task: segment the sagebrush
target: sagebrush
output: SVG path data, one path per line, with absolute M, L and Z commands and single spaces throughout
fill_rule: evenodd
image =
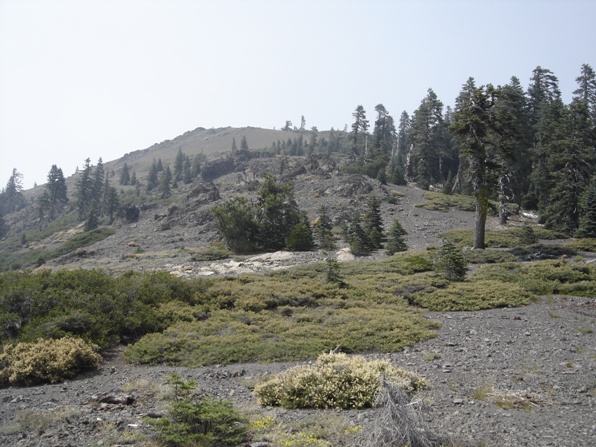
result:
M 368 360 L 361 356 L 348 356 L 342 353 L 320 354 L 315 364 L 295 367 L 255 387 L 254 392 L 260 405 L 267 406 L 281 406 L 288 409 L 303 408 L 318 408 L 351 409 L 372 407 L 383 380 L 389 381 L 407 392 L 413 392 L 426 386 L 425 379 L 412 372 L 396 367 L 386 360 Z
M 96 347 L 80 339 L 69 337 L 56 340 L 39 340 L 34 343 L 18 343 L 14 345 L 6 345 L 0 355 L 0 383 L 19 384 L 29 385 L 43 382 L 56 383 L 72 377 L 83 370 L 97 367 L 101 360 L 101 356 L 95 352 Z

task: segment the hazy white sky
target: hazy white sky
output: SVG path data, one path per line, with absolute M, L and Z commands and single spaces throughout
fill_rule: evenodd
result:
M 539 65 L 552 70 L 559 79 L 565 102 L 569 102 L 582 63 L 587 63 L 596 69 L 596 0 L 460 0 L 410 1 L 383 0 L 0 0 L 0 187 L 4 187 L 14 167 L 24 175 L 24 185 L 43 184 L 52 164 L 57 164 L 68 177 L 88 156 L 94 164 L 100 156 L 106 162 L 198 127 L 281 127 L 287 119 L 298 125 L 303 114 L 308 128 L 315 126 L 322 130 L 351 124 L 353 110 L 362 103 L 372 123 L 375 105 L 383 103 L 397 121 L 403 109 L 412 113 L 431 87 L 446 106 L 452 104 L 466 78 L 474 76 L 478 84 L 505 84 L 516 75 L 526 88 L 533 69 Z

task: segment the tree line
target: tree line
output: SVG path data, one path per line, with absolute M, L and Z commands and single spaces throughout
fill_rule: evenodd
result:
M 525 92 L 518 78 L 512 77 L 508 84 L 501 86 L 486 85 L 478 86 L 473 78 L 468 78 L 455 102 L 455 109 L 445 108 L 431 88 L 411 117 L 403 111 L 398 126 L 381 103 L 375 107 L 376 119 L 371 133 L 363 106 L 358 106 L 353 114 L 354 120 L 350 134 L 352 160 L 348 168 L 385 181 L 401 184 L 411 180 L 426 190 L 432 185 L 441 187 L 445 193 L 473 194 L 476 200 L 477 218 L 477 237 L 475 248 L 483 248 L 483 234 L 489 199 L 498 200 L 500 221 L 505 224 L 511 203 L 538 211 L 540 222 L 553 229 L 572 235 L 596 236 L 591 228 L 595 225 L 590 217 L 596 212 L 593 208 L 596 159 L 596 75 L 589 65 L 583 64 L 571 104 L 563 104 L 557 78 L 549 69 L 538 67 L 533 71 L 528 88 Z
M 133 186 L 138 196 L 143 188 L 148 193 L 156 193 L 157 197 L 165 199 L 171 195 L 172 190 L 178 187 L 180 183 L 189 184 L 200 174 L 205 157 L 201 154 L 191 158 L 179 149 L 173 165 L 173 171 L 168 164 L 164 167 L 161 158 L 152 162 L 144 186 L 139 179 L 135 171 L 125 162 L 122 168 L 117 173 L 112 170 L 106 170 L 101 157 L 94 166 L 88 157 L 84 162 L 82 169 L 77 168 L 73 191 L 69 193 L 62 169 L 56 165 L 52 165 L 41 193 L 34 204 L 38 225 L 40 229 L 65 213 L 75 211 L 78 219 L 85 222 L 85 232 L 97 228 L 103 220 L 108 224 L 112 223 L 122 203 L 123 187 Z M 23 193 L 22 174 L 14 168 L 5 188 L 0 191 L 0 239 L 8 233 L 9 228 L 3 216 L 19 211 L 29 205 Z

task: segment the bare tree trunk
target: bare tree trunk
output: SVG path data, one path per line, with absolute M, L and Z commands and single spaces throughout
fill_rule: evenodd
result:
M 488 210 L 488 198 L 485 186 L 480 186 L 475 195 L 476 208 L 475 217 L 475 226 L 474 249 L 485 249 L 485 229 Z
M 499 193 L 499 224 L 504 226 L 507 222 L 508 217 L 508 213 L 506 201 L 507 197 L 505 193 L 505 189 L 506 177 L 502 174 L 499 179 L 500 192 Z

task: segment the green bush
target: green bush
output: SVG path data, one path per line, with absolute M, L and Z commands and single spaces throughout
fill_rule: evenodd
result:
M 466 263 L 461 251 L 454 244 L 447 240 L 437 252 L 434 262 L 434 270 L 443 275 L 450 281 L 464 281 L 466 274 Z
M 314 248 L 314 244 L 312 232 L 307 224 L 301 223 L 294 226 L 291 231 L 287 238 L 286 247 L 290 251 L 309 251 Z
M 95 352 L 96 347 L 76 338 L 67 337 L 56 340 L 39 340 L 34 343 L 19 343 L 15 345 L 5 345 L 0 356 L 0 383 L 19 384 L 29 385 L 43 382 L 56 383 L 72 377 L 82 370 L 98 367 L 101 359 L 100 355 Z
M 492 231 L 486 231 L 485 236 L 485 241 L 486 247 L 493 248 L 511 248 L 519 246 L 523 235 L 522 229 L 514 228 L 509 228 L 505 229 Z M 474 229 L 461 228 L 450 230 L 441 234 L 444 238 L 449 240 L 454 243 L 464 246 L 473 246 L 474 236 Z M 532 231 L 537 239 L 552 240 L 566 237 L 558 232 L 540 227 L 533 227 Z
M 191 260 L 196 262 L 205 261 L 212 261 L 229 258 L 232 254 L 231 250 L 226 249 L 223 243 L 219 242 L 211 245 L 211 246 L 198 249 L 191 255 Z
M 164 330 L 170 321 L 159 316 L 159 306 L 164 303 L 175 301 L 187 304 L 195 304 L 201 300 L 205 285 L 203 280 L 186 280 L 174 277 L 167 272 L 128 273 L 115 277 L 99 270 L 80 270 L 41 271 L 36 273 L 26 272 L 12 272 L 0 274 L 0 322 L 3 314 L 10 316 L 6 326 L 0 330 L 0 341 L 34 341 L 40 338 L 61 338 L 68 335 L 74 335 L 105 348 L 118 342 L 131 343 L 146 333 Z
M 180 446 L 231 447 L 239 445 L 244 439 L 248 429 L 248 422 L 233 406 L 230 401 L 219 399 L 209 396 L 197 400 L 192 393 L 196 386 L 196 381 L 183 381 L 177 373 L 172 373 L 167 382 L 174 387 L 174 399 L 170 402 L 166 416 L 158 419 L 145 419 L 146 422 L 157 429 L 159 440 L 167 446 L 176 447 Z
M 427 309 L 435 311 L 470 311 L 502 307 L 515 307 L 529 304 L 532 300 L 537 299 L 535 295 L 519 285 L 492 280 L 486 280 L 467 283 L 452 283 L 447 288 L 434 290 L 429 293 L 421 292 L 414 294 L 412 299 L 417 303 Z
M 522 227 L 520 231 L 519 242 L 520 245 L 530 245 L 534 244 L 538 242 L 538 238 L 535 233 L 532 227 L 526 223 Z
M 81 248 L 91 245 L 104 239 L 116 233 L 116 229 L 105 227 L 100 228 L 96 228 L 74 236 L 57 249 L 51 253 L 47 259 L 54 258 L 74 251 Z
M 579 252 L 596 252 L 596 238 L 584 238 L 578 239 L 567 243 L 565 246 L 569 247 Z
M 344 354 L 321 354 L 313 366 L 297 366 L 255 387 L 254 392 L 260 405 L 267 406 L 281 406 L 288 409 L 303 408 L 315 408 L 354 409 L 371 407 L 381 384 L 382 377 L 409 392 L 414 392 L 426 386 L 426 380 L 414 373 L 395 367 L 388 360 L 368 360 L 360 356 L 349 357 Z

